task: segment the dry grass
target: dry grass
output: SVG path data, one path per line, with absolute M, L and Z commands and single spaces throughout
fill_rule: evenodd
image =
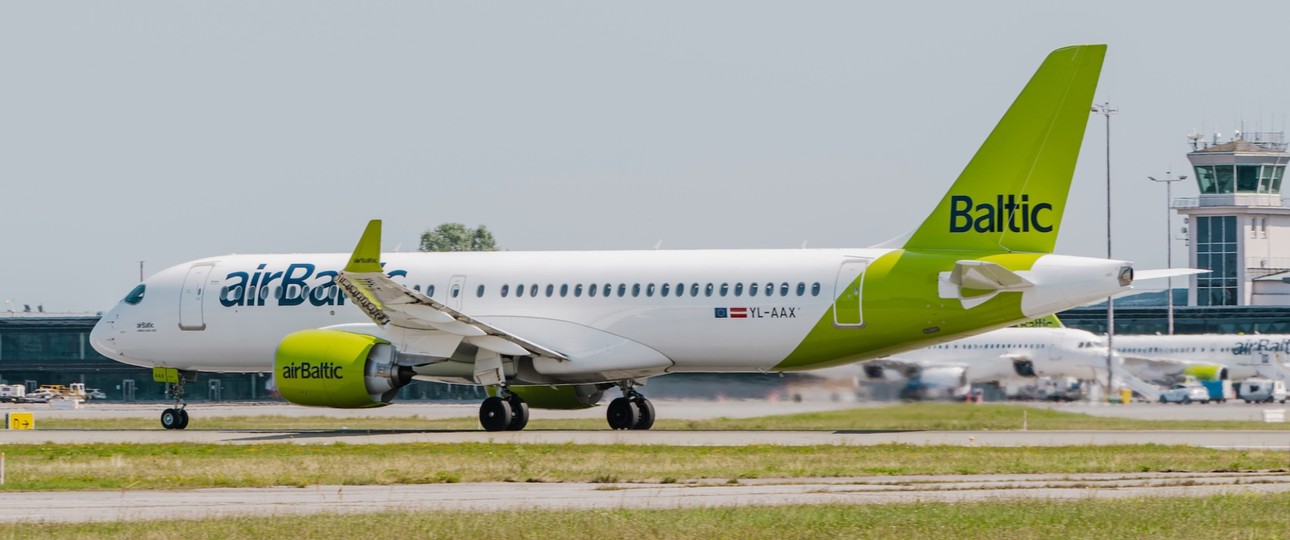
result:
M 1155 445 L 1009 448 L 891 445 L 858 447 L 836 446 L 781 446 L 697 447 L 552 444 L 418 444 L 330 445 L 259 444 L 255 445 L 167 444 L 7 445 L 7 490 L 136 489 L 334 485 L 369 485 L 501 481 L 526 482 L 677 482 L 755 478 L 834 477 L 919 474 L 1056 473 L 1170 471 L 1256 471 L 1285 467 L 1287 459 L 1284 451 L 1229 451 Z

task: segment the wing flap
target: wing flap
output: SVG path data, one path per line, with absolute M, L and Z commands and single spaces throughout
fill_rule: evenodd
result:
M 470 317 L 419 292 L 401 285 L 385 274 L 379 263 L 380 220 L 371 220 L 344 270 L 334 280 L 352 302 L 366 313 L 373 322 L 380 326 L 392 325 L 408 331 L 443 332 L 464 337 L 467 343 L 504 355 L 545 357 L 560 361 L 568 361 L 565 355 Z

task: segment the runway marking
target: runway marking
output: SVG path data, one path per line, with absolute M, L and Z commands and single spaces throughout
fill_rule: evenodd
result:
M 916 502 L 952 502 L 1031 499 L 1061 500 L 1139 497 L 1194 497 L 1235 493 L 1290 493 L 1290 472 L 1258 472 L 1254 473 L 1178 473 L 919 476 L 813 479 L 740 480 L 738 485 L 712 481 L 675 484 L 548 483 L 534 484 L 504 482 L 449 484 L 358 486 L 319 485 L 310 487 L 222 488 L 189 490 L 83 491 L 0 493 L 0 522 L 48 521 L 57 522 L 176 519 L 328 513 L 365 513 L 387 511 L 453 511 L 574 510 L 631 508 L 646 509 L 765 506 L 805 504 L 882 504 Z

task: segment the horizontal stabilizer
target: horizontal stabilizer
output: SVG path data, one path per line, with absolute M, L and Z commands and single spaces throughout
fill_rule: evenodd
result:
M 949 277 L 950 283 L 956 285 L 963 291 L 973 291 L 990 292 L 1019 290 L 1034 285 L 1022 277 L 1000 265 L 992 262 L 972 260 L 963 260 L 957 262 Z

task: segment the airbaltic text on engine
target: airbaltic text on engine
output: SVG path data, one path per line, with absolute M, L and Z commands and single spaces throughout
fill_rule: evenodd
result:
M 1052 205 L 1048 203 L 1039 203 L 1032 206 L 1029 202 L 1029 195 L 1021 194 L 1019 204 L 1015 194 L 1003 195 L 996 195 L 996 203 L 983 202 L 974 205 L 974 201 L 970 196 L 956 195 L 951 197 L 950 214 L 950 233 L 960 233 L 972 231 L 982 233 L 1005 232 L 1028 232 L 1032 230 L 1046 233 L 1052 231 L 1053 226 L 1039 223 L 1039 215 L 1042 210 L 1053 210 Z M 1019 216 L 1020 223 L 1016 222 Z
M 283 365 L 281 377 L 287 379 L 331 379 L 340 380 L 344 378 L 341 372 L 342 366 L 328 362 L 322 362 L 321 364 L 315 365 L 308 362 L 304 362 L 297 365 Z

